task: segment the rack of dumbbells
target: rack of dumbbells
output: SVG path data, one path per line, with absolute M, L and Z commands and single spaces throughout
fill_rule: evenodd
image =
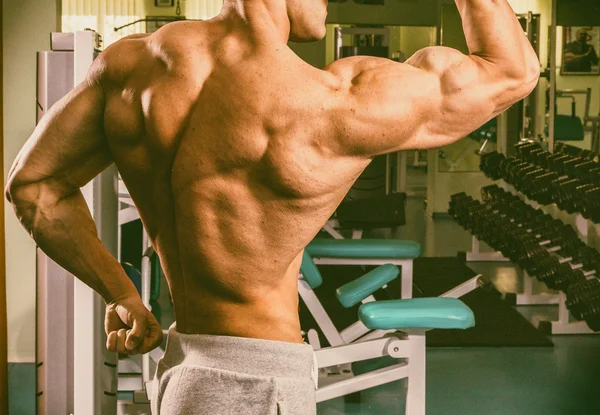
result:
M 490 178 L 494 180 L 503 179 L 501 185 L 505 190 L 522 194 L 524 202 L 571 225 L 581 241 L 588 243 L 588 231 L 591 227 L 596 226 L 600 218 L 600 166 L 598 154 L 559 142 L 555 147 L 555 153 L 551 153 L 543 149 L 539 143 L 525 141 L 515 145 L 515 155 L 510 157 L 496 152 L 481 154 L 480 169 Z M 549 329 L 553 333 L 586 333 L 590 330 L 581 323 L 570 323 L 565 293 L 536 295 L 533 291 L 533 279 L 528 277 L 526 272 L 524 293 L 511 296 L 513 303 L 520 305 L 557 304 L 559 308 L 559 320 L 554 322 L 541 322 L 539 318 L 534 318 L 533 323 Z M 509 260 L 501 251 L 490 253 L 480 253 L 478 236 L 473 235 L 473 249 L 467 256 L 467 260 L 486 261 Z M 584 251 L 589 255 L 597 255 L 597 251 L 583 244 Z
M 598 153 L 557 142 L 555 154 L 545 151 L 537 142 L 522 142 L 516 146 L 516 155 L 508 158 L 503 154 L 496 152 L 481 154 L 481 170 L 490 178 L 494 180 L 502 179 L 511 187 L 525 195 L 532 204 L 538 203 L 544 206 L 550 206 L 557 212 L 561 211 L 570 215 L 561 215 L 565 221 L 574 225 L 583 240 L 587 241 L 590 222 L 596 224 L 600 222 L 600 166 Z M 478 241 L 474 238 L 472 252 L 467 254 L 467 261 L 506 260 L 496 253 L 480 253 Z
M 554 322 L 534 321 L 535 325 L 547 332 L 555 334 L 580 333 L 592 333 L 600 330 L 600 280 L 594 276 L 600 275 L 600 254 L 582 241 L 573 228 L 540 209 L 532 206 L 519 196 L 495 185 L 482 188 L 482 201 L 475 200 L 464 193 L 452 195 L 449 212 L 461 226 L 524 270 L 526 274 L 546 284 L 549 288 L 559 291 L 556 302 L 559 306 L 559 320 Z M 578 321 L 571 323 L 569 312 Z
M 558 208 L 570 214 L 578 213 L 582 219 L 581 235 L 585 239 L 587 235 L 588 220 L 596 224 L 600 223 L 600 154 L 561 143 L 557 143 L 555 152 L 551 153 L 545 150 L 536 142 L 523 142 L 515 145 L 516 155 L 508 158 L 498 152 L 492 152 L 481 155 L 480 169 L 489 177 L 494 180 L 502 179 L 508 183 L 531 200 L 543 205 L 555 204 Z

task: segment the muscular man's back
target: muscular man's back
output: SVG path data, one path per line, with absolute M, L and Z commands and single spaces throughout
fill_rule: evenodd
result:
M 7 194 L 22 224 L 49 256 L 103 296 L 107 304 L 108 349 L 125 351 L 125 328 L 130 350 L 147 352 L 161 340 L 160 326 L 142 305 L 134 286 L 100 241 L 80 189 L 111 163 L 116 163 L 160 258 L 172 292 L 178 331 L 300 342 L 296 282 L 302 249 L 312 239 L 374 155 L 395 151 L 440 146 L 460 139 L 526 95 L 537 85 L 539 62 L 508 3 L 500 1 L 457 0 L 471 54 L 467 56 L 449 48 L 433 47 L 416 52 L 404 65 L 385 59 L 362 57 L 340 59 L 321 71 L 303 62 L 285 45 L 290 38 L 307 42 L 325 36 L 326 1 L 227 0 L 219 17 L 207 22 L 177 22 L 163 28 L 154 34 L 129 37 L 108 48 L 94 63 L 86 80 L 53 107 L 41 121 L 9 171 Z
M 287 48 L 256 45 L 227 34 L 216 22 L 174 25 L 152 36 L 124 40 L 107 53 L 130 57 L 118 68 L 111 69 L 121 75 L 107 90 L 105 130 L 114 158 L 158 253 L 171 288 L 179 332 L 221 334 L 301 342 L 297 314 L 297 280 L 302 250 L 336 208 L 360 172 L 369 162 L 368 158 L 340 157 L 330 146 L 335 142 L 324 121 L 333 86 L 322 73 L 305 64 Z

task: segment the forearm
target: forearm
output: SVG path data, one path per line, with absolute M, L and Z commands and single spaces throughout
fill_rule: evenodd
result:
M 509 72 L 514 71 L 528 70 L 530 66 L 536 66 L 539 71 L 539 62 L 512 9 L 506 0 L 455 0 L 462 19 L 463 27 L 470 54 L 477 56 Z
M 121 297 L 138 293 L 118 262 L 106 249 L 98 237 L 96 227 L 84 198 L 79 190 L 65 197 L 52 196 L 52 190 L 41 184 L 33 184 L 12 192 L 10 199 L 20 221 L 44 253 L 76 277 L 101 295 L 107 303 Z

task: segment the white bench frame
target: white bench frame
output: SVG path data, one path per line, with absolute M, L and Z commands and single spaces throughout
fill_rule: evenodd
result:
M 404 378 L 408 378 L 407 400 L 405 415 L 425 415 L 425 363 L 426 359 L 425 330 L 405 330 L 400 334 L 401 328 L 393 330 L 370 330 L 359 320 L 340 332 L 338 331 L 313 290 L 300 272 L 298 282 L 298 292 L 331 346 L 322 350 L 316 330 L 308 331 L 309 342 L 316 351 L 319 368 L 319 381 L 325 384 L 317 390 L 317 402 L 321 402 L 398 380 Z M 406 360 L 395 365 L 354 376 L 350 363 L 386 356 Z M 481 283 L 480 274 L 442 295 L 442 297 L 456 298 L 476 288 Z M 377 300 L 372 295 L 362 300 L 363 304 Z
M 378 338 L 346 345 L 334 346 L 316 350 L 320 375 L 324 372 L 324 368 L 348 365 L 351 363 L 386 356 L 399 359 L 399 363 L 383 368 L 374 370 L 357 376 L 340 374 L 338 378 L 329 376 L 323 380 L 326 384 L 319 387 L 316 393 L 316 399 L 318 403 L 402 379 L 407 378 L 405 415 L 425 415 L 426 391 L 426 351 L 425 330 L 410 330 L 405 332 L 394 331 Z M 319 382 L 323 381 L 320 376 Z

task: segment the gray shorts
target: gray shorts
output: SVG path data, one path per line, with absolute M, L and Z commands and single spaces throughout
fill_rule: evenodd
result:
M 172 327 L 169 332 L 165 354 L 158 363 L 152 396 L 152 415 L 161 415 L 313 415 L 317 414 L 315 392 L 317 387 L 318 369 L 314 351 L 310 345 L 255 339 L 225 336 L 181 334 Z

